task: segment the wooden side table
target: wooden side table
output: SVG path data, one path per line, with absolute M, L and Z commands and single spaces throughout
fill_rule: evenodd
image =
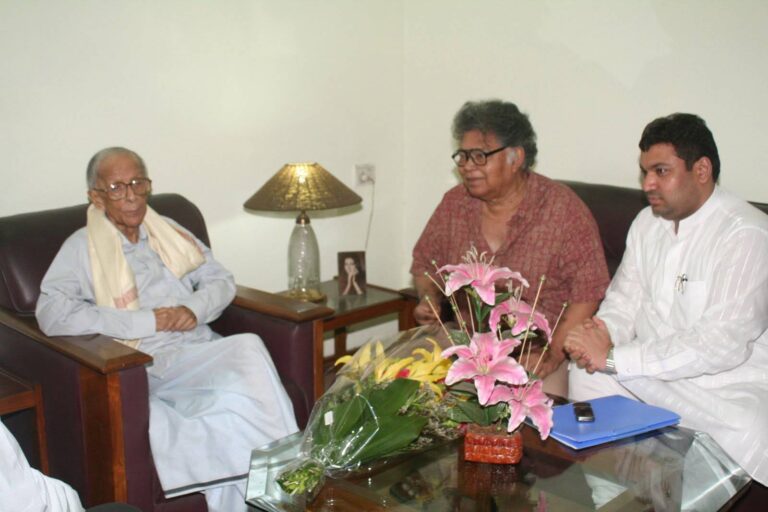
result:
M 47 443 L 45 431 L 45 423 L 40 385 L 29 385 L 6 371 L 0 369 L 0 416 L 30 409 L 34 409 L 38 442 L 40 468 L 43 473 L 48 474 L 49 470 Z
M 313 372 L 315 399 L 319 398 L 325 390 L 324 377 L 326 362 L 332 363 L 335 358 L 347 354 L 347 327 L 357 323 L 378 318 L 394 313 L 398 314 L 398 330 L 405 330 L 415 326 L 413 318 L 413 304 L 400 292 L 368 283 L 365 295 L 354 295 L 340 296 L 337 279 L 320 283 L 320 290 L 327 296 L 323 308 L 332 310 L 332 314 L 315 319 L 313 347 Z M 324 332 L 334 331 L 334 355 L 326 359 L 323 355 Z
M 347 333 L 347 327 L 357 323 L 382 317 L 394 313 L 398 313 L 398 329 L 402 331 L 414 326 L 412 311 L 406 298 L 398 292 L 384 287 L 368 284 L 365 295 L 355 295 L 339 296 L 337 280 L 321 283 L 321 289 L 327 296 L 326 305 L 334 309 L 335 314 L 323 320 L 323 331 L 334 331 L 334 354 L 328 358 L 333 360 L 341 356 L 346 355 L 348 350 L 346 345 Z

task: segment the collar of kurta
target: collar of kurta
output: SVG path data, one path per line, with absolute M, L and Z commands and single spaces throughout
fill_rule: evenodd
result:
M 714 190 L 707 200 L 694 213 L 678 222 L 677 232 L 675 234 L 674 221 L 670 221 L 664 220 L 666 229 L 670 232 L 670 234 L 678 239 L 684 239 L 697 230 L 715 211 L 720 203 L 722 193 L 719 187 L 715 186 Z

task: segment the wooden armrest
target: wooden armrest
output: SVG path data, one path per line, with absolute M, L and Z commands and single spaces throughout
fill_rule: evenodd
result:
M 234 304 L 249 310 L 295 322 L 306 322 L 334 315 L 334 310 L 324 305 L 299 301 L 285 296 L 238 285 Z
M 61 336 L 51 337 L 47 336 L 40 330 L 36 321 L 33 317 L 22 317 L 0 307 L 0 323 L 49 348 L 65 355 L 83 365 L 103 374 L 107 374 L 123 369 L 143 365 L 152 361 L 152 357 L 147 354 L 129 347 L 106 336 L 100 335 L 72 336 Z
M 399 293 L 407 299 L 412 301 L 419 302 L 419 298 L 417 290 L 413 287 L 404 288 L 399 290 Z

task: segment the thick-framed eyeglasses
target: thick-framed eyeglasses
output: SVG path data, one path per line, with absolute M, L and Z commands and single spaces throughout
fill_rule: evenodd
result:
M 151 179 L 147 178 L 134 178 L 127 183 L 121 182 L 115 182 L 108 185 L 106 189 L 93 188 L 93 190 L 106 193 L 108 198 L 112 200 L 116 200 L 125 199 L 127 192 L 129 186 L 135 195 L 144 196 L 151 192 Z
M 462 167 L 466 165 L 470 159 L 478 166 L 482 166 L 486 164 L 488 157 L 510 147 L 505 145 L 494 150 L 485 152 L 480 149 L 475 149 L 465 150 L 461 149 L 453 153 L 451 157 L 458 167 Z

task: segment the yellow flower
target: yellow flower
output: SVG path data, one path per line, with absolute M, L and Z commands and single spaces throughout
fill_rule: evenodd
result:
M 408 358 L 396 359 L 386 358 L 377 364 L 376 365 L 374 374 L 376 383 L 384 381 L 394 380 L 400 372 L 408 368 L 410 364 L 414 361 L 414 357 L 406 357 Z M 410 379 L 410 374 L 408 376 Z
M 445 379 L 451 361 L 441 356 L 442 350 L 438 343 L 431 338 L 427 338 L 434 348 L 430 351 L 424 348 L 418 348 L 412 351 L 412 356 L 403 358 L 391 358 L 383 357 L 384 351 L 380 341 L 368 343 L 360 348 L 354 356 L 343 356 L 336 361 L 335 365 L 344 364 L 346 370 L 361 373 L 374 362 L 373 374 L 375 382 L 379 383 L 393 380 L 401 375 L 413 380 L 419 381 L 429 385 L 436 395 L 442 396 L 443 389 L 435 383 Z
M 350 370 L 362 370 L 368 366 L 372 360 L 375 360 L 384 354 L 384 350 L 381 341 L 377 341 L 368 343 L 364 345 L 353 355 L 342 356 L 336 360 L 335 365 L 348 365 Z M 373 346 L 374 352 L 372 356 L 371 352 Z
M 436 362 L 440 361 L 445 360 L 442 356 L 442 350 L 438 343 L 434 339 L 430 338 L 426 338 L 433 346 L 433 350 L 434 351 L 430 352 L 426 349 L 422 348 L 417 348 L 412 352 L 414 356 L 418 354 L 422 356 L 425 361 L 429 361 Z
M 448 369 L 451 365 L 451 361 L 441 356 L 442 350 L 436 341 L 430 338 L 427 338 L 433 346 L 433 350 L 431 352 L 423 348 L 418 348 L 413 351 L 413 356 L 421 356 L 421 360 L 414 361 L 408 368 L 409 370 L 408 378 L 427 383 L 437 396 L 442 396 L 443 388 L 435 383 L 445 379 Z

